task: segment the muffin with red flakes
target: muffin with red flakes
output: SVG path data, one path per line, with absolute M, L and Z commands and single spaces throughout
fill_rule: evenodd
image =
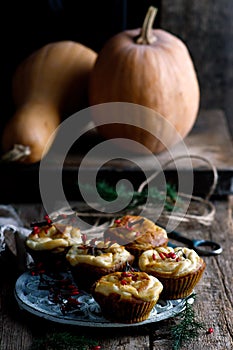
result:
M 131 324 L 141 322 L 147 319 L 159 299 L 161 293 L 163 288 L 162 283 L 156 278 L 144 272 L 128 271 L 117 272 L 106 275 L 102 277 L 94 284 L 92 292 L 93 297 L 100 306 L 103 316 L 108 320 L 114 322 Z
M 109 239 L 116 242 L 121 245 L 124 245 L 126 249 L 134 255 L 136 259 L 145 251 L 157 247 L 163 246 L 167 246 L 168 238 L 166 230 L 161 227 L 157 225 L 152 221 L 144 217 L 140 216 L 128 215 L 127 215 L 115 220 L 113 224 L 104 232 L 104 238 Z
M 61 269 L 66 269 L 68 265 L 67 266 L 66 254 L 71 247 L 75 244 L 82 242 L 81 233 L 79 228 L 71 225 L 68 225 L 56 222 L 57 223 L 53 223 L 49 221 L 40 226 L 35 225 L 31 233 L 27 237 L 25 242 L 27 251 L 31 256 L 36 264 L 42 265 L 46 270 Z
M 139 257 L 139 266 L 140 270 L 152 275 L 159 279 L 163 286 L 162 299 L 177 299 L 184 298 L 191 294 L 194 288 L 201 278 L 205 269 L 206 265 L 205 261 L 192 249 L 184 247 L 178 247 L 174 248 L 168 247 L 160 247 L 155 249 L 146 251 Z
M 134 260 L 134 256 L 122 246 L 116 243 L 110 241 L 96 240 L 97 239 L 87 240 L 85 239 L 82 244 L 77 244 L 71 247 L 66 256 L 71 271 L 74 279 L 79 288 L 85 290 L 89 292 L 93 284 L 101 277 L 107 274 L 117 271 L 123 271 L 128 265 L 131 266 Z

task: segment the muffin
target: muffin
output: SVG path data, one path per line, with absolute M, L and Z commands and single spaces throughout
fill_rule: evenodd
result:
M 89 292 L 94 282 L 104 275 L 117 271 L 123 271 L 127 265 L 131 265 L 134 260 L 134 256 L 127 251 L 124 246 L 120 246 L 119 244 L 115 243 L 103 241 L 98 241 L 94 239 L 78 245 L 74 245 L 67 253 L 66 258 L 69 264 L 72 275 L 79 288 Z
M 195 286 L 201 278 L 206 266 L 204 260 L 192 249 L 184 247 L 178 247 L 174 248 L 168 247 L 160 247 L 155 249 L 144 252 L 139 258 L 139 266 L 140 270 L 152 275 L 159 279 L 163 286 L 163 291 L 161 295 L 162 299 L 177 299 L 184 298 L 192 293 Z
M 64 269 L 68 266 L 66 258 L 66 254 L 68 250 L 73 244 L 77 244 L 82 242 L 80 230 L 78 227 L 74 227 L 71 225 L 65 225 L 60 223 L 52 224 L 53 223 L 41 226 L 34 226 L 32 231 L 26 239 L 25 243 L 27 252 L 30 254 L 36 264 L 41 264 L 44 268 L 49 270 L 58 269 Z
M 157 302 L 163 287 L 161 282 L 155 277 L 143 272 L 129 271 L 131 272 L 117 272 L 106 275 L 102 277 L 94 284 L 92 292 L 93 297 L 100 306 L 103 316 L 109 321 L 121 323 L 135 323 L 145 321 L 149 316 L 151 311 Z
M 104 238 L 109 239 L 115 241 L 119 244 L 122 245 L 137 258 L 145 251 L 157 247 L 163 246 L 167 246 L 168 238 L 166 230 L 161 227 L 157 225 L 152 221 L 144 217 L 138 216 L 128 215 L 127 215 L 115 220 L 112 226 L 109 227 L 104 233 Z

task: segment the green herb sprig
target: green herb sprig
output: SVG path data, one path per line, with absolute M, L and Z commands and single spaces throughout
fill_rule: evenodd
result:
M 109 184 L 105 181 L 100 181 L 96 183 L 96 189 L 100 196 L 102 198 L 107 201 L 112 201 L 118 199 L 131 198 L 130 202 L 127 209 L 133 209 L 147 202 L 148 197 L 152 203 L 164 202 L 164 209 L 171 212 L 175 208 L 177 208 L 177 203 L 182 200 L 178 196 L 177 192 L 174 186 L 170 184 L 166 184 L 166 190 L 164 193 L 160 191 L 155 187 L 146 188 L 140 192 L 127 189 L 124 184 L 120 184 L 117 189 L 113 186 Z M 95 198 L 95 192 L 93 191 L 93 187 L 88 184 L 79 184 L 79 187 L 88 192 L 90 196 L 93 192 L 93 201 Z
M 185 299 L 185 307 L 184 309 L 176 318 L 177 321 L 175 325 L 171 326 L 172 349 L 175 350 L 179 350 L 184 344 L 197 338 L 201 329 L 205 329 L 206 327 L 204 323 L 197 320 L 193 306 L 193 303 L 190 303 L 191 298 L 195 300 L 196 294 L 194 293 Z
M 98 347 L 99 349 L 97 342 L 92 339 L 82 336 L 72 335 L 71 333 L 67 332 L 56 332 L 48 334 L 46 336 L 35 338 L 30 348 L 30 350 L 88 350 L 93 349 Z

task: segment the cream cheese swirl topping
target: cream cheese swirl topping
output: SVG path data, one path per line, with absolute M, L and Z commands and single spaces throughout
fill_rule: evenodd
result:
M 143 252 L 139 258 L 139 269 L 148 273 L 156 274 L 156 276 L 167 277 L 177 277 L 186 275 L 199 269 L 203 261 L 194 250 L 184 247 L 178 247 L 174 248 L 168 247 L 161 247 Z
M 162 283 L 156 278 L 144 272 L 116 272 L 104 276 L 96 282 L 95 291 L 107 296 L 113 293 L 116 293 L 120 295 L 122 299 L 129 299 L 133 298 L 140 299 L 144 301 L 149 301 L 158 300 L 159 296 L 163 289 Z
M 34 228 L 33 232 L 27 237 L 26 241 L 26 245 L 30 248 L 34 250 L 49 250 L 61 247 L 67 247 L 71 246 L 76 243 L 77 244 L 82 242 L 81 234 L 79 228 L 70 225 L 56 224 L 46 226 Z
M 143 247 L 149 249 L 153 247 L 165 245 L 168 241 L 167 232 L 161 227 L 157 225 L 152 221 L 146 218 L 141 216 L 126 215 L 115 220 L 112 226 L 109 227 L 104 233 L 104 238 L 114 240 L 121 245 L 134 244 L 134 246 Z
M 66 256 L 67 259 L 72 266 L 76 266 L 78 264 L 83 263 L 90 264 L 95 266 L 104 267 L 110 267 L 114 266 L 119 263 L 124 263 L 128 261 L 131 255 L 125 248 L 116 243 L 111 244 L 111 242 L 96 241 L 95 244 L 88 244 L 91 242 L 86 242 L 86 244 L 81 244 L 72 246 L 68 252 Z

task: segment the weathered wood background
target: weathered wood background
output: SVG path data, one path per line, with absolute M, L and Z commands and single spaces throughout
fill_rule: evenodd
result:
M 194 62 L 199 80 L 201 91 L 201 104 L 202 108 L 218 108 L 223 109 L 226 113 L 232 136 L 233 134 L 233 116 L 232 112 L 233 108 L 233 47 L 232 43 L 233 39 L 233 2 L 230 0 L 224 0 L 220 1 L 216 0 L 211 1 L 207 0 L 198 1 L 180 0 L 175 1 L 169 0 L 161 0 L 161 11 L 160 26 L 166 30 L 170 31 L 179 37 L 185 42 L 189 49 Z

